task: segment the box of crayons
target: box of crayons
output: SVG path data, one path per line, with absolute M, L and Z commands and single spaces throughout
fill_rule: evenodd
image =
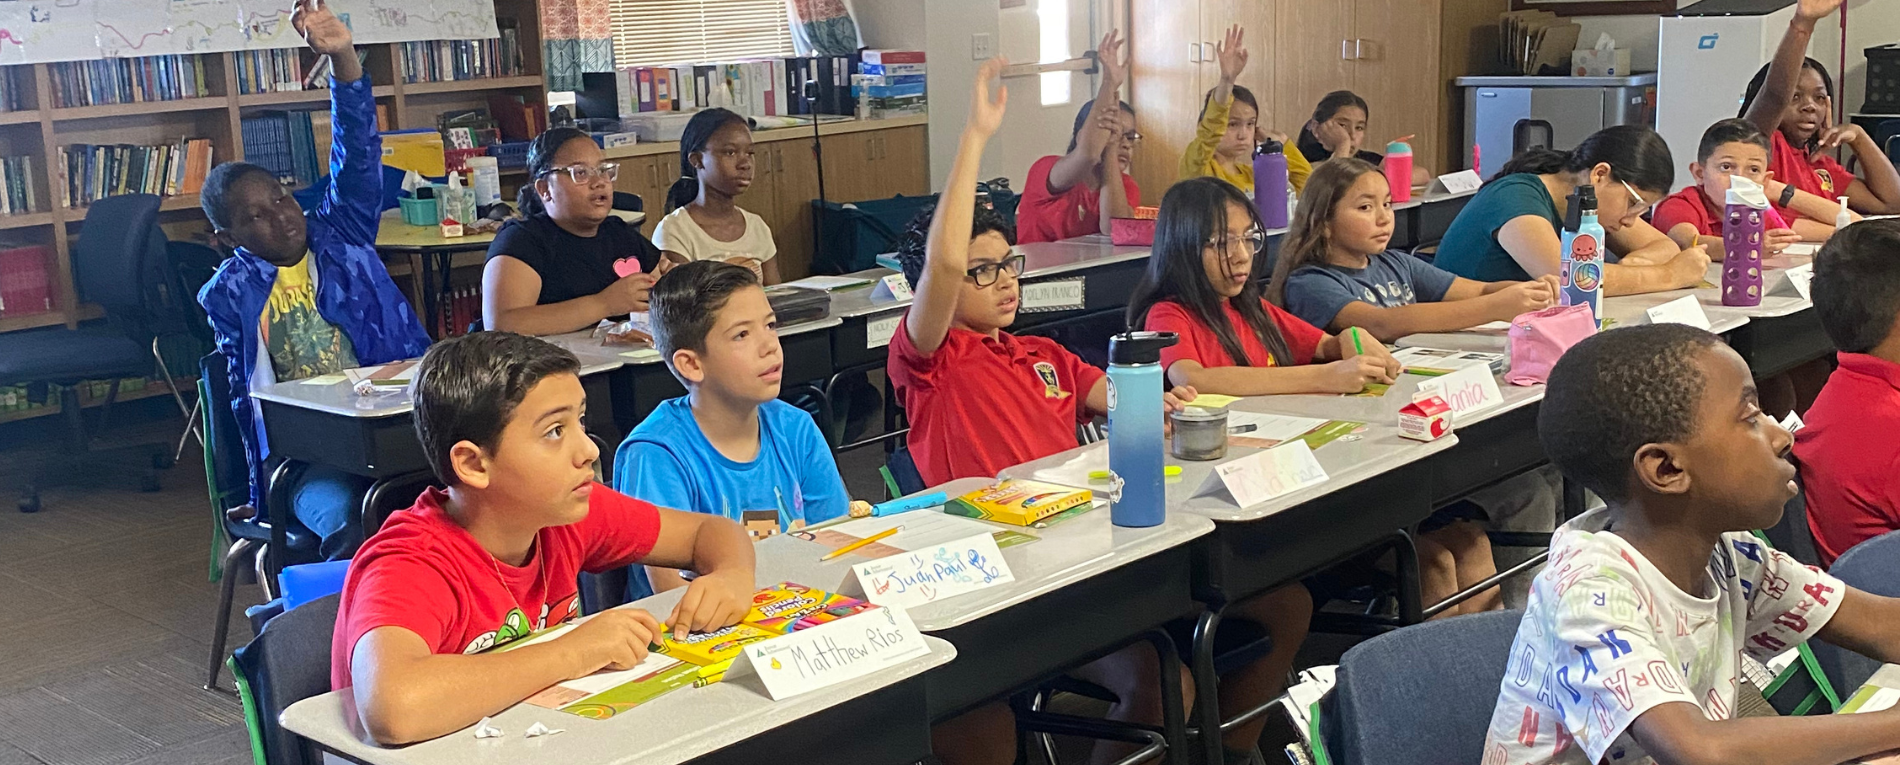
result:
M 698 666 L 705 666 L 732 659 L 737 656 L 745 645 L 776 637 L 778 634 L 742 623 L 709 632 L 688 634 L 684 639 L 676 639 L 669 634 L 665 637 L 663 651 L 667 655 Z
M 871 604 L 861 600 L 788 582 L 782 582 L 771 588 L 761 590 L 754 595 L 752 607 L 741 622 L 763 631 L 775 634 L 783 634 L 833 621 L 874 608 Z
M 945 513 L 1020 526 L 1030 526 L 1038 524 L 1071 510 L 1086 509 L 1092 505 L 1093 495 L 1089 490 L 1018 479 L 1005 479 L 991 487 L 974 491 L 953 499 L 944 506 Z

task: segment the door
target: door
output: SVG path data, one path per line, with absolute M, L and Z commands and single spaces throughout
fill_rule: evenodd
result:
M 817 197 L 816 164 L 810 139 L 776 141 L 770 144 L 770 158 L 775 185 L 773 201 L 769 209 L 758 211 L 771 224 L 778 251 L 779 272 L 782 280 L 789 281 L 809 276 L 813 247 L 812 200 Z M 762 152 L 758 161 L 764 162 L 768 156 Z M 828 186 L 833 176 L 827 176 Z
M 928 162 L 928 147 L 925 126 L 911 126 L 874 131 L 867 134 L 873 136 L 874 172 L 871 180 L 877 184 L 875 198 L 886 198 L 898 195 L 914 196 L 929 193 Z
M 874 176 L 875 144 L 872 139 L 879 131 L 860 131 L 849 133 L 827 135 L 820 139 L 822 144 L 827 199 L 834 202 L 856 202 L 874 198 L 876 180 Z
M 1131 0 L 1130 11 L 1133 22 L 1127 31 L 1130 41 L 1130 100 L 1136 111 L 1138 128 L 1145 138 L 1134 154 L 1134 175 L 1146 198 L 1158 201 L 1165 190 L 1177 180 L 1180 159 L 1196 128 L 1191 116 L 1200 113 L 1203 67 L 1213 67 L 1211 51 L 1203 56 L 1201 0 Z M 1270 46 L 1264 38 L 1254 54 L 1257 60 L 1271 57 Z
M 660 171 L 662 167 L 669 168 L 676 155 L 664 154 L 619 158 L 620 168 L 615 187 L 617 191 L 636 194 L 642 197 L 646 221 L 639 228 L 644 232 L 651 232 L 659 220 L 665 213 L 665 194 L 671 184 L 673 173 Z
M 1371 111 L 1365 149 L 1384 154 L 1384 144 L 1399 136 L 1414 135 L 1411 144 L 1419 164 L 1445 173 L 1441 141 L 1440 102 L 1449 96 L 1439 71 L 1440 5 L 1430 0 L 1355 0 L 1353 46 L 1354 90 L 1368 101 Z
M 1262 119 L 1262 123 L 1295 139 L 1321 98 L 1331 91 L 1356 88 L 1352 43 L 1354 15 L 1353 0 L 1281 0 L 1278 5 L 1277 21 L 1273 26 L 1275 41 L 1272 56 L 1275 60 L 1278 89 L 1272 102 L 1271 113 Z M 1404 81 L 1416 84 L 1417 80 L 1407 77 Z

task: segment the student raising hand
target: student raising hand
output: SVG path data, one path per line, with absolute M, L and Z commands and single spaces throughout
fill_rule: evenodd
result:
M 360 62 L 355 55 L 351 30 L 329 7 L 326 0 L 297 0 L 291 16 L 291 25 L 314 51 L 331 56 L 336 78 L 340 82 L 353 82 L 362 79 L 363 71 Z
M 973 89 L 970 115 L 965 131 L 986 138 L 994 135 L 1000 128 L 1006 109 L 1008 97 L 1007 87 L 1000 82 L 1001 74 L 1008 64 L 1006 58 L 993 58 L 981 65 Z M 991 85 L 992 80 L 996 81 L 993 96 Z
M 1249 60 L 1249 54 L 1244 45 L 1244 31 L 1237 23 L 1227 30 L 1224 41 L 1216 46 L 1216 53 L 1220 71 L 1222 86 L 1229 87 L 1236 82 Z

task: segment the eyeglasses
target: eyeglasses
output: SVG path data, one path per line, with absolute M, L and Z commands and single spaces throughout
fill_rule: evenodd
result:
M 1139 144 L 1144 138 L 1143 134 L 1137 131 L 1129 131 L 1122 134 L 1122 139 L 1126 142 L 1132 144 Z
M 989 287 L 998 281 L 1000 273 L 1007 271 L 1012 278 L 1020 277 L 1025 267 L 1026 257 L 1021 254 L 1013 254 L 999 262 L 982 264 L 967 269 L 966 275 L 973 280 L 978 287 Z
M 1619 181 L 1630 195 L 1633 201 L 1631 211 L 1638 214 L 1650 207 L 1652 203 L 1648 201 L 1635 189 L 1626 181 Z
M 1252 257 L 1260 253 L 1265 248 L 1266 234 L 1261 228 L 1253 227 L 1238 239 L 1223 235 L 1208 240 L 1204 246 L 1232 256 L 1241 256 Z
M 618 176 L 619 164 L 612 162 L 604 162 L 594 166 L 579 164 L 553 168 L 542 174 L 542 177 L 565 171 L 576 184 L 587 185 L 591 184 L 596 180 L 603 180 L 610 183 L 616 181 Z

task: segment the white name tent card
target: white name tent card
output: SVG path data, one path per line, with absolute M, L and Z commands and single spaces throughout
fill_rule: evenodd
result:
M 1474 191 L 1481 187 L 1483 181 L 1475 171 L 1469 170 L 1464 170 L 1456 172 L 1437 176 L 1425 193 L 1431 195 L 1443 193 L 1456 194 Z
M 727 681 L 755 673 L 762 681 L 768 695 L 775 701 L 847 681 L 899 664 L 929 652 L 922 635 L 903 608 L 883 607 L 746 646 L 727 672 Z
M 1239 507 L 1248 507 L 1326 481 L 1328 476 L 1305 441 L 1298 439 L 1217 465 L 1193 496 L 1225 495 Z
M 1417 386 L 1420 394 L 1434 394 L 1443 398 L 1452 408 L 1454 425 L 1461 425 L 1464 418 L 1502 403 L 1502 395 L 1488 366 L 1476 365 L 1461 368 L 1445 375 L 1423 381 Z
M 1776 296 L 1795 297 L 1805 301 L 1811 300 L 1810 291 L 1814 275 L 1812 263 L 1806 263 L 1783 270 L 1768 272 L 1771 283 L 1764 294 Z
M 992 534 L 983 533 L 921 550 L 877 559 L 853 566 L 851 578 L 840 588 L 844 594 L 864 598 L 879 606 L 909 608 L 1016 581 Z
M 913 296 L 911 286 L 903 274 L 899 273 L 883 276 L 874 288 L 872 299 L 873 303 L 893 302 L 907 300 L 911 300 Z
M 1646 309 L 1645 316 L 1650 324 L 1676 323 L 1695 327 L 1706 331 L 1711 329 L 1711 324 L 1697 297 L 1692 294 Z
M 888 346 L 894 336 L 903 317 L 902 313 L 892 316 L 867 322 L 866 327 L 866 350 Z

